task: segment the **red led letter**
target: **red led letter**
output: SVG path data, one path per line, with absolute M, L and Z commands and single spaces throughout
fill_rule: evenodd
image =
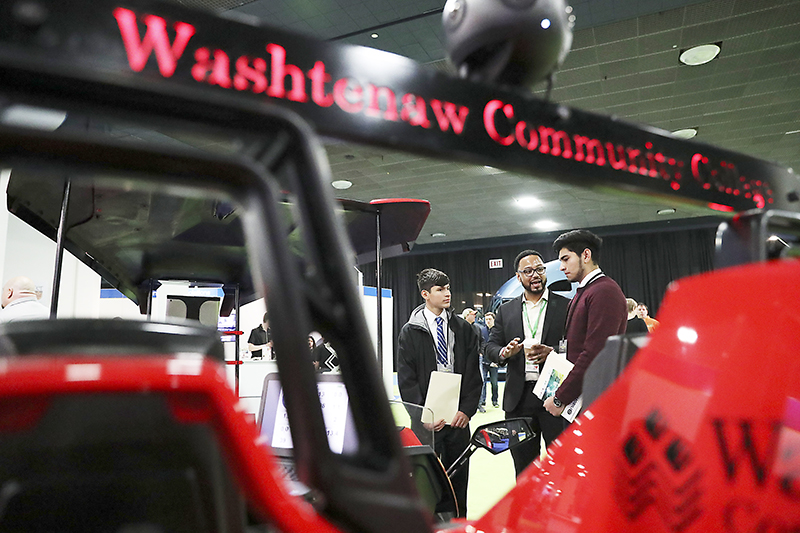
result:
M 237 90 L 243 91 L 251 89 L 253 93 L 261 93 L 265 91 L 267 87 L 266 70 L 266 61 L 261 58 L 256 58 L 252 60 L 252 67 L 248 56 L 240 56 L 236 62 L 236 73 L 233 80 L 234 86 Z
M 575 155 L 574 157 L 576 161 L 584 161 L 589 164 L 596 164 L 599 166 L 604 166 L 606 161 L 604 152 L 600 141 L 579 135 L 574 135 L 573 138 L 575 145 Z
M 530 129 L 524 121 L 520 121 L 515 128 L 515 133 L 517 141 L 522 147 L 532 151 L 536 149 L 539 142 L 539 138 L 536 130 Z M 530 135 L 530 140 L 525 139 L 525 132 L 528 131 Z
M 325 84 L 331 81 L 331 76 L 325 72 L 325 64 L 321 61 L 317 61 L 312 69 L 308 71 L 309 78 L 311 79 L 311 97 L 313 102 L 322 107 L 328 107 L 332 105 L 334 100 L 332 94 L 325 94 Z
M 430 128 L 430 122 L 427 117 L 427 107 L 425 101 L 422 97 L 409 93 L 403 96 L 402 100 L 401 119 L 413 126 L 421 126 L 425 128 Z
M 363 91 L 361 87 L 356 80 L 350 80 L 349 78 L 341 78 L 334 85 L 333 94 L 334 100 L 341 109 L 349 113 L 359 113 L 363 107 L 362 95 Z M 356 96 L 355 101 L 351 101 L 348 97 Z M 348 86 L 353 81 L 353 87 Z
M 298 102 L 307 102 L 307 97 L 305 91 L 305 78 L 304 74 L 297 66 L 285 63 L 286 55 L 286 51 L 282 46 L 270 43 L 266 46 L 266 50 L 271 56 L 271 83 L 267 90 L 267 95 L 276 98 L 282 98 L 286 97 L 290 100 Z M 287 95 L 284 85 L 285 79 L 289 75 L 292 80 L 292 86 Z
M 386 109 L 382 117 L 387 120 L 398 121 L 396 98 L 395 94 L 391 89 L 384 87 L 377 87 L 372 84 L 368 85 L 369 99 L 369 105 L 365 112 L 368 116 L 381 116 L 380 101 L 382 95 L 386 104 Z
M 499 100 L 492 100 L 485 106 L 483 115 L 484 127 L 491 139 L 504 146 L 510 146 L 514 141 L 513 133 L 505 137 L 501 136 L 498 132 L 495 125 L 494 118 L 496 111 L 501 108 L 508 119 L 513 118 L 514 114 L 513 107 L 509 104 L 504 104 Z
M 174 43 L 170 44 L 166 29 L 166 19 L 152 15 L 147 15 L 143 19 L 147 29 L 145 36 L 141 41 L 134 12 L 120 7 L 115 9 L 113 14 L 118 23 L 130 66 L 133 71 L 140 72 L 144 69 L 150 55 L 154 51 L 160 73 L 165 77 L 171 77 L 175 72 L 178 60 L 182 55 L 190 39 L 194 34 L 195 30 L 192 25 L 182 22 L 176 22 L 174 28 L 176 35 Z
M 210 58 L 210 53 L 208 49 L 204 47 L 198 49 L 195 53 L 196 64 L 192 67 L 191 72 L 194 79 L 199 82 L 206 82 L 212 85 L 217 85 L 224 88 L 231 88 L 231 81 L 229 75 L 230 68 L 229 59 L 223 50 L 215 50 L 213 61 Z
M 572 157 L 573 153 L 571 143 L 568 136 L 564 131 L 560 131 L 544 126 L 539 126 L 538 130 L 540 143 L 539 150 L 542 153 L 549 153 L 554 156 L 561 156 L 568 159 Z M 548 139 L 552 139 L 552 146 L 548 143 Z
M 618 146 L 615 148 L 613 144 L 607 141 L 606 146 L 607 152 L 609 157 L 608 158 L 610 165 L 616 170 L 620 170 L 624 169 L 627 165 L 625 158 L 625 148 L 622 146 Z
M 451 125 L 454 133 L 458 134 L 462 133 L 465 121 L 469 112 L 469 108 L 462 106 L 458 106 L 449 102 L 443 102 L 433 99 L 430 102 L 440 128 L 445 133 Z M 457 112 L 455 107 L 458 107 Z M 442 103 L 444 108 L 442 110 Z

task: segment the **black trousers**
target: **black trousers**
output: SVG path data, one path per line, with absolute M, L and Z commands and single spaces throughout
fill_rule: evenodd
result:
M 441 430 L 435 433 L 435 452 L 439 457 L 445 469 L 449 468 L 469 445 L 471 435 L 469 428 L 453 428 L 448 425 Z M 450 479 L 455 493 L 460 517 L 466 517 L 467 507 L 467 496 L 469 469 L 469 462 Z
M 540 456 L 540 435 L 544 437 L 545 443 L 548 446 L 554 441 L 567 425 L 566 421 L 562 416 L 555 417 L 546 411 L 541 400 L 532 392 L 535 382 L 526 382 L 521 400 L 514 410 L 506 412 L 505 418 L 527 418 L 533 431 L 536 432 L 536 437 L 525 442 L 511 449 L 516 475 L 519 476 L 531 462 Z

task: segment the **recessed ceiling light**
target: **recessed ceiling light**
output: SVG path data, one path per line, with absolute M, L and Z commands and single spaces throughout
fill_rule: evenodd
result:
M 371 36 L 372 39 L 376 39 L 380 36 L 376 33 L 372 33 Z
M 718 56 L 721 50 L 720 43 L 715 43 L 713 44 L 706 44 L 697 46 L 681 51 L 679 58 L 680 62 L 690 66 L 695 66 L 704 64 L 710 62 Z
M 550 220 L 539 220 L 534 225 L 536 228 L 545 230 L 554 229 L 558 227 L 558 223 L 554 221 Z
M 548 19 L 546 18 L 541 21 L 541 26 L 543 29 L 547 29 L 550 27 L 551 23 L 552 22 Z
M 531 196 L 522 196 L 514 199 L 515 204 L 518 208 L 523 209 L 530 209 L 542 206 L 542 203 L 538 198 Z
M 344 190 L 344 189 L 348 189 L 352 186 L 352 182 L 347 180 L 336 180 L 331 183 L 331 184 L 335 189 Z
M 677 213 L 675 208 L 664 208 L 666 209 L 661 209 L 657 211 L 657 215 L 664 215 Z
M 436 232 L 430 234 L 431 237 L 438 238 L 445 237 L 446 235 L 446 233 L 440 232 Z
M 696 136 L 698 132 L 698 128 L 686 128 L 682 129 L 671 132 L 673 136 L 683 139 L 690 139 Z

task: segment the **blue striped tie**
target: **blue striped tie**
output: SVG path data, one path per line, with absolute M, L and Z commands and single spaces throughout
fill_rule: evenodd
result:
M 437 360 L 439 364 L 446 366 L 448 361 L 447 352 L 447 345 L 443 325 L 443 317 L 436 317 L 435 320 L 437 324 L 437 343 L 436 347 L 437 351 Z

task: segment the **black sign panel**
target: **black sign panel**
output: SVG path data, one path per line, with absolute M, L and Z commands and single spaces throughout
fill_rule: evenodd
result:
M 255 125 L 259 105 L 276 104 L 292 109 L 310 121 L 320 133 L 366 143 L 515 170 L 585 186 L 602 186 L 683 198 L 724 212 L 761 207 L 790 209 L 786 196 L 796 188 L 796 177 L 787 169 L 747 156 L 676 138 L 658 129 L 636 125 L 542 101 L 526 93 L 463 81 L 422 67 L 407 58 L 368 48 L 318 41 L 280 30 L 191 11 L 174 5 L 147 1 L 62 1 L 36 2 L 40 10 L 18 10 L 12 2 L 0 7 L 0 90 L 18 95 L 77 98 L 89 102 L 167 109 L 177 100 L 194 102 L 193 112 L 221 113 L 227 105 L 245 128 Z M 255 115 L 248 124 L 248 109 Z

